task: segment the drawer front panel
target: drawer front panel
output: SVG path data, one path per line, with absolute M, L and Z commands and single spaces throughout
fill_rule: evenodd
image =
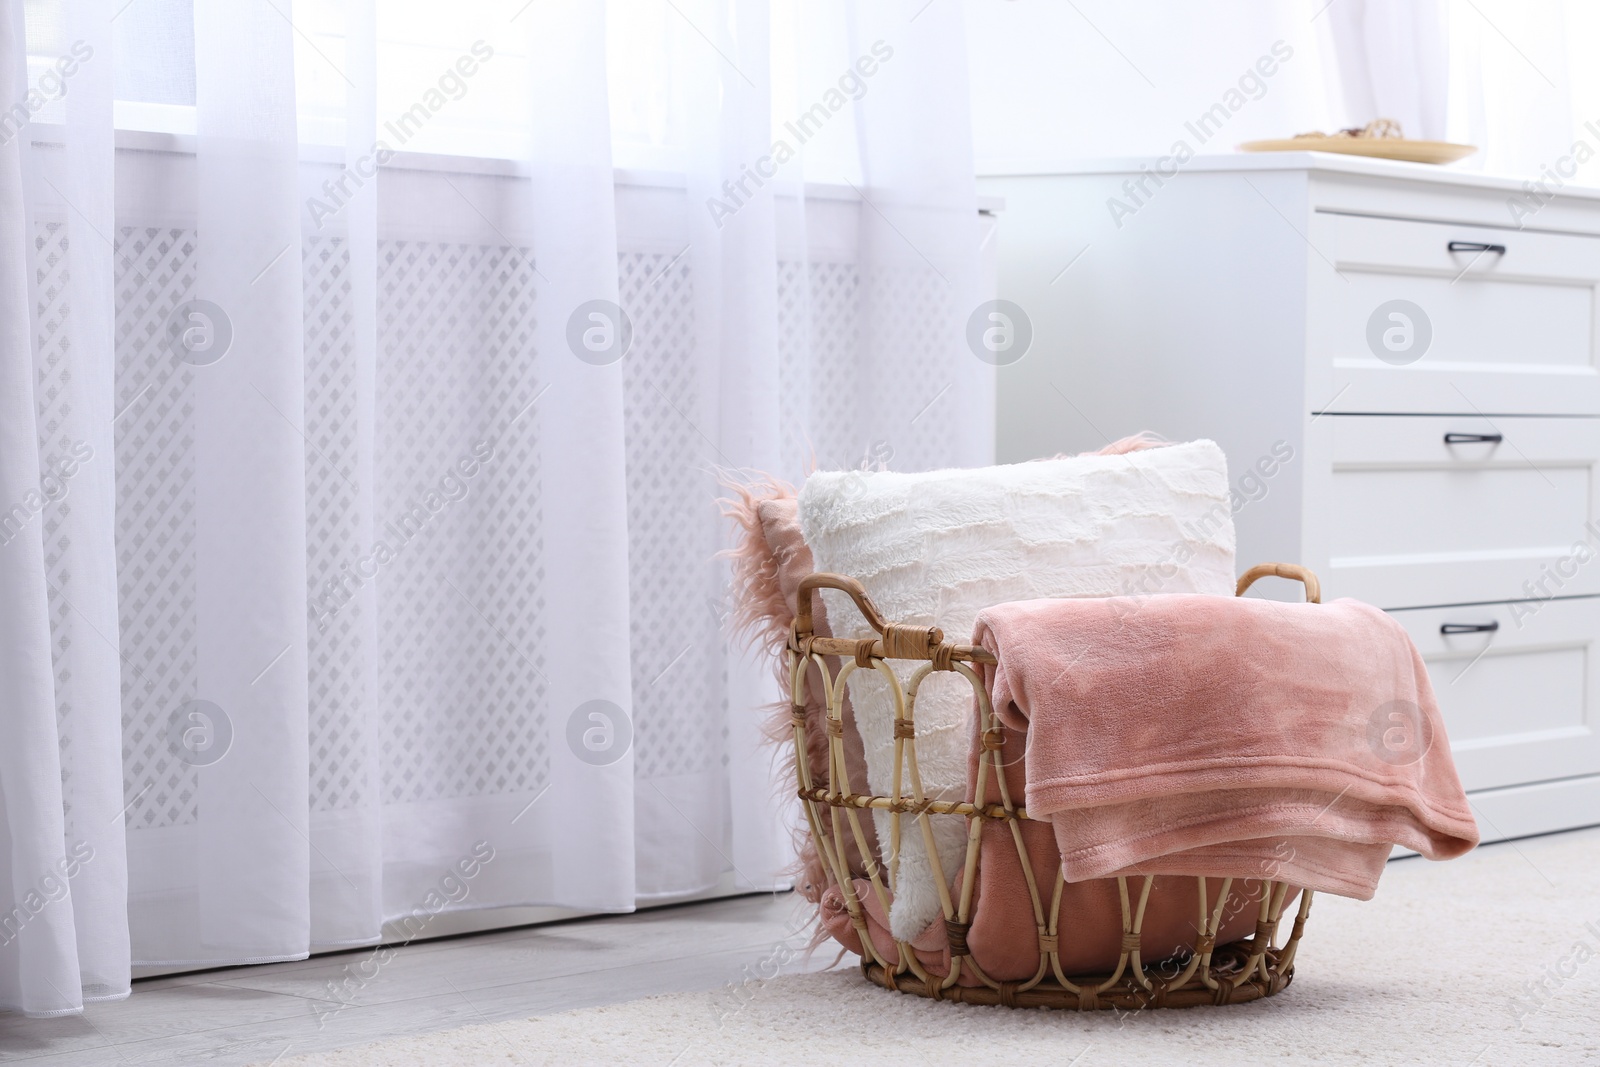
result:
M 1600 772 L 1600 679 L 1596 677 L 1596 642 L 1600 637 L 1600 599 L 1586 598 L 1392 612 L 1412 637 L 1427 664 L 1464 786 L 1471 791 Z M 1445 626 L 1457 628 L 1494 626 L 1498 629 L 1459 633 L 1440 633 Z
M 1310 310 L 1314 408 L 1345 412 L 1600 414 L 1600 372 L 1597 368 L 1596 288 L 1600 281 L 1600 238 L 1325 214 L 1314 216 L 1312 240 L 1336 269 L 1315 272 Z M 1505 251 L 1470 250 L 1486 244 Z
M 1330 461 L 1307 482 L 1308 560 L 1315 560 L 1330 596 L 1351 596 L 1388 608 L 1394 608 L 1600 593 L 1600 524 L 1596 524 L 1597 479 L 1600 475 L 1600 420 L 1575 418 L 1504 418 L 1492 420 L 1447 416 L 1324 416 L 1312 424 Z

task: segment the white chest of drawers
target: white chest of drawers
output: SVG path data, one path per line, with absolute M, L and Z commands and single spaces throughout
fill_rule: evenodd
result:
M 1521 182 L 1383 161 L 1298 153 L 1195 159 L 1173 175 L 1171 162 L 1122 161 L 985 176 L 979 188 L 1007 201 L 999 254 L 999 296 L 1020 306 L 1033 328 L 1027 353 L 998 371 L 998 454 L 1002 462 L 1091 448 L 1145 428 L 1175 439 L 1211 437 L 1226 450 L 1235 487 L 1240 562 L 1302 561 L 1322 576 L 1325 597 L 1354 596 L 1389 610 L 1406 626 L 1427 661 L 1485 840 L 1600 823 L 1600 204 L 1600 190 L 1563 189 L 1531 199 Z

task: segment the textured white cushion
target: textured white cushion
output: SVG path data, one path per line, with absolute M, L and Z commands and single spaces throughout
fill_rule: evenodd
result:
M 1225 458 L 1217 444 L 1204 440 L 1117 455 L 1090 455 L 987 468 L 908 474 L 892 472 L 816 472 L 808 478 L 799 496 L 800 521 L 817 569 L 858 578 L 888 622 L 941 626 L 949 640 L 969 641 L 978 611 L 998 603 L 1045 597 L 1182 593 L 1233 594 L 1235 545 Z M 915 709 L 918 763 L 926 794 L 937 799 L 964 800 L 972 697 L 969 684 L 957 675 L 934 675 L 924 684 Z M 890 926 L 895 936 L 910 941 L 941 913 L 938 892 L 915 819 L 903 819 L 900 867 Z M 888 794 L 893 770 L 893 705 L 887 682 L 876 671 L 857 671 L 849 683 L 873 792 Z M 965 820 L 954 815 L 933 818 L 936 845 L 947 885 L 964 859 Z M 857 637 L 871 632 L 844 594 L 823 592 L 835 635 Z M 889 842 L 888 813 L 876 812 L 880 842 Z M 896 674 L 904 685 L 915 664 L 895 664 Z

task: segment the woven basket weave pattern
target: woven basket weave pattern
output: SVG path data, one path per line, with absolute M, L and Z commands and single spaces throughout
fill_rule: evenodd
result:
M 969 664 L 995 662 L 985 649 L 948 642 L 938 628 L 897 626 L 883 620 L 858 581 L 840 575 L 814 574 L 804 579 L 787 647 L 798 792 L 816 849 L 862 943 L 862 974 L 878 986 L 939 1000 L 1020 1007 L 1127 1010 L 1245 1002 L 1276 994 L 1291 982 L 1295 955 L 1314 896 L 1304 891 L 1283 945 L 1274 946 L 1291 886 L 1269 880 L 1261 893 L 1253 936 L 1219 947 L 1215 939 L 1233 896 L 1234 879 L 1225 879 L 1214 899 L 1208 900 L 1206 878 L 1195 877 L 1195 936 L 1187 951 L 1165 960 L 1146 962 L 1140 952 L 1141 930 L 1154 876 L 1131 888 L 1127 877 L 1117 878 L 1121 916 L 1121 954 L 1110 974 L 1068 975 L 1062 970 L 1059 947 L 1076 933 L 1060 925 L 1064 876 L 1059 866 L 1047 900 L 1035 878 L 1018 824 L 1030 816 L 1009 794 L 999 742 L 1001 733 L 982 681 Z M 930 973 L 907 942 L 897 940 L 894 959 L 882 953 L 870 937 L 863 903 L 843 859 L 850 853 L 845 834 L 866 861 L 866 880 L 886 915 L 892 898 L 902 831 L 917 832 L 940 870 L 930 815 L 964 815 L 969 821 L 961 893 L 939 886 L 951 964 L 948 975 Z M 1037 973 L 1025 981 L 997 981 L 983 972 L 967 948 L 983 824 L 987 819 L 1007 823 L 1025 875 L 1041 955 Z M 952 671 L 967 679 L 975 694 L 984 751 L 979 758 L 973 797 L 988 797 L 991 774 L 1001 803 L 984 805 L 927 799 L 916 760 L 915 710 L 918 687 L 933 671 Z M 842 706 L 848 677 L 857 670 L 876 670 L 886 679 L 895 699 L 894 770 L 888 796 L 856 793 L 846 768 Z M 878 637 L 867 639 L 820 638 L 813 633 L 811 599 L 819 587 L 848 593 Z M 808 662 L 818 667 L 827 711 L 828 781 L 814 781 L 807 760 L 805 706 Z M 1288 564 L 1262 564 L 1239 578 L 1239 596 L 1259 577 L 1278 576 L 1303 582 L 1307 601 L 1320 602 L 1319 582 L 1309 570 Z M 870 846 L 861 821 L 864 808 L 889 811 L 888 862 Z M 903 689 L 885 660 L 923 661 Z

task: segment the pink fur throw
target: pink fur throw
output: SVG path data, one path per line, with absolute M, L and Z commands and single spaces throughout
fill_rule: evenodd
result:
M 732 561 L 733 629 L 771 654 L 781 693 L 790 687 L 785 657 L 782 653 L 797 606 L 799 581 L 813 572 L 812 556 L 800 532 L 795 489 L 772 478 L 748 484 L 725 483 L 733 496 L 722 501 L 724 511 L 739 527 L 736 545 L 727 555 Z M 808 769 L 815 786 L 828 783 L 828 757 L 822 682 L 815 664 L 807 667 L 805 714 Z M 765 732 L 781 753 L 778 788 L 791 797 L 797 784 L 789 700 L 772 703 Z M 808 831 L 799 832 L 796 841 L 798 889 L 812 902 L 818 902 L 829 879 Z M 865 761 L 848 694 L 842 699 L 846 769 L 853 790 L 866 790 Z M 867 867 L 848 825 L 843 828 L 850 877 L 864 876 Z M 825 608 L 818 597 L 814 602 L 814 629 L 819 636 L 831 636 Z M 877 851 L 876 831 L 871 818 L 860 819 L 868 850 Z M 822 809 L 822 829 L 832 838 L 832 809 Z M 837 657 L 828 657 L 830 674 L 838 671 Z

